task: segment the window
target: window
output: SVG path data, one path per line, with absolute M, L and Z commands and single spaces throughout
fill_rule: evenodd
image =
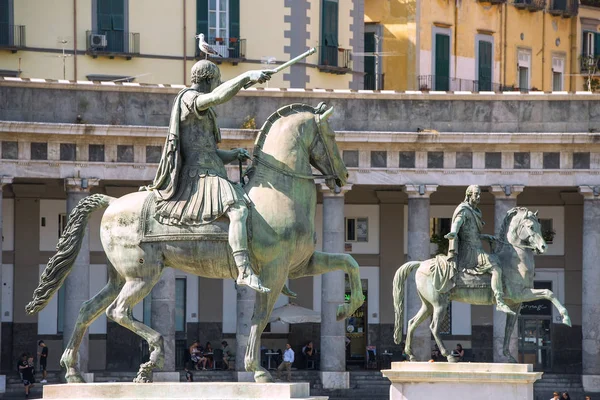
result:
M 501 153 L 499 152 L 486 152 L 485 155 L 485 168 L 488 169 L 501 169 L 502 165 L 501 164 Z
M 351 151 L 344 150 L 343 153 L 343 160 L 346 167 L 358 167 L 359 165 L 359 152 L 356 150 L 349 150 Z
M 434 90 L 443 91 L 449 91 L 450 73 L 450 36 L 447 34 L 435 33 L 435 57 L 434 61 L 435 81 L 435 85 Z
M 456 168 L 463 169 L 471 169 L 472 167 L 472 152 L 457 152 L 456 155 Z
M 546 169 L 559 169 L 560 167 L 560 153 L 558 152 L 544 152 L 543 155 L 543 168 Z
M 208 38 L 228 38 L 227 10 L 228 6 L 228 0 L 209 0 L 209 6 L 208 10 L 209 14 L 209 23 Z
M 590 169 L 590 153 L 588 152 L 576 152 L 574 153 L 573 154 L 573 168 L 576 169 Z
M 371 167 L 374 168 L 386 168 L 387 166 L 387 152 L 385 151 L 371 151 Z
M 146 163 L 159 163 L 160 161 L 161 156 L 162 152 L 162 147 L 160 146 L 146 146 Z
M 31 154 L 31 159 L 34 160 L 47 160 L 47 143 L 41 143 L 33 142 L 30 144 Z
M 442 152 L 428 152 L 427 155 L 427 167 L 430 168 L 443 168 L 444 160 L 444 153 Z
M 531 58 L 531 54 L 529 50 L 520 49 L 518 52 L 518 82 L 520 90 L 529 90 L 530 86 L 530 80 Z
M 117 148 L 117 162 L 134 162 L 134 150 L 132 145 L 118 145 Z
M 435 254 L 448 254 L 448 249 L 449 241 L 443 237 L 451 231 L 452 218 L 430 218 L 430 242 L 432 245 L 430 253 Z
M 125 0 L 97 0 L 97 24 L 99 33 L 106 35 L 107 42 L 106 51 L 121 53 L 127 50 L 125 46 L 129 43 L 125 39 L 126 35 L 125 28 Z
M 68 221 L 66 213 L 62 213 L 58 215 L 58 237 L 60 238 L 62 235 L 66 226 Z
M 1 154 L 2 159 L 18 159 L 18 142 L 14 141 L 3 141 L 2 144 L 2 156 Z
M 214 46 L 215 50 L 225 57 L 230 57 L 230 48 L 234 48 L 236 54 L 239 54 L 240 22 L 240 0 L 196 0 L 196 7 L 197 12 L 196 29 L 197 33 L 204 33 L 208 43 Z
M 321 46 L 320 65 L 337 66 L 338 64 L 338 13 L 338 0 L 322 0 L 321 29 Z
M 76 145 L 72 143 L 61 143 L 60 146 L 60 160 L 63 161 L 75 161 L 76 159 Z
M 514 155 L 514 169 L 530 169 L 530 153 L 528 152 L 515 152 Z
M 565 59 L 562 57 L 552 57 L 552 74 L 553 78 L 552 91 L 563 91 L 563 85 L 564 67 Z
M 345 236 L 347 242 L 368 242 L 368 218 L 345 218 L 346 229 Z
M 175 297 L 175 320 L 176 332 L 185 332 L 186 330 L 186 278 L 176 278 Z
M 415 168 L 415 152 L 413 151 L 411 151 L 406 152 L 399 152 L 399 168 Z
M 0 0 L 0 45 L 9 45 L 11 42 L 10 37 L 11 39 L 10 25 L 11 21 L 11 17 L 10 13 L 11 9 L 9 0 Z
M 590 32 L 584 31 L 584 55 L 587 56 L 593 57 L 595 54 L 595 38 L 596 34 L 594 32 Z
M 105 160 L 105 146 L 103 145 L 97 145 L 91 144 L 88 148 L 88 160 L 91 162 L 104 162 Z
M 556 233 L 553 227 L 553 219 L 539 219 L 539 223 L 540 221 L 542 235 L 544 239 L 548 244 L 552 244 L 553 242 L 554 237 Z
M 492 79 L 493 49 L 492 42 L 488 40 L 479 40 L 478 45 L 478 91 L 492 91 Z M 491 36 L 488 38 L 491 39 Z

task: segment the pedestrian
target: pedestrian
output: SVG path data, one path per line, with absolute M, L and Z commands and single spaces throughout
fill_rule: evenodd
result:
M 571 400 L 570 395 L 569 397 L 568 391 L 567 393 L 566 391 L 562 393 L 562 395 L 561 400 Z
M 39 382 L 43 384 L 47 383 L 47 363 L 48 351 L 49 351 L 47 346 L 43 340 L 38 340 L 38 345 L 41 349 L 39 353 L 38 351 L 39 361 L 40 370 L 42 373 L 42 380 Z
M 283 362 L 277 367 L 278 373 L 278 379 L 281 380 L 281 374 L 284 369 L 288 370 L 287 371 L 287 381 L 291 383 L 291 367 L 294 360 L 294 352 L 291 347 L 289 343 L 286 344 L 286 349 L 283 355 Z
M 555 392 L 557 391 L 553 392 L 553 398 L 549 400 L 560 400 L 560 396 L 559 392 Z
M 191 370 L 193 368 L 190 361 L 189 363 L 186 363 L 184 369 L 186 373 L 186 381 L 189 382 L 193 382 L 194 380 L 193 374 Z
M 235 359 L 235 353 L 229 346 L 227 341 L 224 340 L 221 342 L 223 354 L 223 361 L 224 365 L 223 370 L 228 370 L 230 361 L 234 361 Z
M 34 368 L 33 358 L 26 353 L 22 353 L 17 367 L 21 377 L 24 386 L 25 394 L 26 399 L 29 397 L 30 389 L 34 387 L 35 380 L 34 377 L 35 366 Z

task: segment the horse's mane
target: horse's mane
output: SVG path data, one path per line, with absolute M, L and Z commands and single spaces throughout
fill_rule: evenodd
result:
M 503 250 L 504 246 L 509 246 L 507 238 L 508 230 L 514 217 L 524 212 L 525 213 L 529 210 L 524 207 L 514 207 L 508 211 L 503 221 L 498 237 L 501 240 L 496 243 L 498 243 L 495 248 L 494 253 L 499 253 Z
M 305 112 L 309 112 L 316 115 L 323 114 L 327 109 L 325 102 L 321 102 L 316 108 L 309 105 L 301 103 L 294 103 L 280 108 L 269 116 L 261 128 L 259 133 L 255 141 L 255 146 L 254 153 L 257 154 L 262 148 L 270 130 L 276 121 L 284 117 L 294 114 Z

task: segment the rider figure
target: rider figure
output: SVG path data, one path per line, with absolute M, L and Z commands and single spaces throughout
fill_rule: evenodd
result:
M 212 223 L 221 216 L 226 215 L 230 222 L 228 239 L 234 260 L 239 272 L 237 285 L 246 285 L 259 292 L 269 292 L 251 268 L 248 246 L 246 223 L 250 201 L 240 185 L 229 181 L 224 164 L 239 160 L 244 160 L 250 157 L 246 149 L 220 150 L 216 147 L 221 138 L 214 106 L 227 102 L 247 83 L 262 83 L 270 79 L 271 71 L 249 71 L 221 84 L 219 68 L 212 62 L 202 59 L 191 68 L 191 87 L 181 90 L 173 103 L 168 135 L 154 182 L 144 189 L 153 191 L 156 199 L 156 212 L 154 217 L 163 224 L 183 226 L 194 226 Z
M 448 264 L 456 270 L 458 265 L 465 272 L 477 275 L 487 273 L 492 273 L 491 287 L 495 297 L 497 310 L 510 314 L 515 314 L 504 302 L 503 297 L 502 270 L 496 255 L 487 253 L 483 248 L 481 240 L 498 240 L 494 235 L 481 234 L 481 230 L 484 224 L 481 211 L 478 207 L 481 192 L 478 185 L 472 185 L 467 188 L 465 200 L 457 207 L 453 215 L 451 228 L 451 232 L 444 237 L 449 239 Z

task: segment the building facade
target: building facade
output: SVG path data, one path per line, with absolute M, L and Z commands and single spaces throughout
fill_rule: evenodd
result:
M 583 33 L 581 21 L 588 23 L 586 30 L 597 31 L 597 23 L 588 19 L 593 6 L 586 6 L 583 15 L 579 18 L 579 2 L 575 0 L 539 0 L 443 1 L 433 0 L 422 2 L 367 0 L 365 4 L 365 52 L 380 51 L 378 72 L 381 88 L 389 90 L 493 91 L 514 90 L 549 91 L 567 91 L 584 90 L 576 77 L 580 72 L 581 40 Z M 365 61 L 366 82 L 370 82 L 369 73 L 374 70 L 375 56 L 366 56 Z M 378 48 L 374 47 L 373 35 L 377 36 Z
M 259 124 L 282 105 L 298 102 L 314 104 L 325 100 L 337 110 L 330 120 L 349 171 L 351 187 L 344 193 L 345 249 L 360 263 L 365 305 L 345 323 L 350 344 L 346 355 L 347 363 L 363 363 L 366 345 L 399 352 L 392 339 L 394 320 L 391 283 L 396 269 L 408 259 L 425 259 L 438 252 L 454 208 L 462 201 L 468 184 L 483 186 L 482 207 L 486 233 L 496 232 L 505 210 L 516 205 L 538 210 L 550 248 L 546 254 L 536 257 L 536 288 L 550 288 L 568 309 L 574 327 L 561 326 L 559 313 L 544 301 L 525 307 L 513 345 L 521 360 L 543 371 L 581 373 L 589 384 L 600 372 L 597 356 L 598 338 L 592 334 L 599 321 L 600 301 L 597 296 L 600 199 L 600 149 L 596 132 L 600 113 L 597 95 L 571 94 L 533 95 L 471 94 L 449 95 L 268 89 L 247 90 L 219 109 L 225 148 L 245 147 L 251 150 L 256 131 L 239 129 L 243 119 L 251 114 Z M 179 88 L 166 85 L 57 83 L 4 78 L 0 83 L 0 123 L 3 233 L 2 272 L 2 370 L 11 370 L 15 356 L 22 351 L 34 351 L 36 339 L 44 339 L 52 349 L 49 367 L 57 369 L 63 341 L 65 321 L 72 317 L 63 303 L 74 296 L 91 298 L 106 282 L 106 261 L 98 236 L 101 213 L 92 215 L 87 251 L 89 275 L 78 288 L 63 289 L 40 315 L 30 316 L 24 311 L 64 224 L 68 206 L 81 194 L 100 192 L 116 197 L 132 191 L 153 179 L 164 140 L 171 102 Z M 226 337 L 232 344 L 236 330 L 236 296 L 233 282 L 200 278 L 175 271 L 176 347 L 181 361 L 187 345 L 194 339 L 217 342 Z M 500 348 L 505 320 L 490 307 L 453 303 L 444 330 L 448 346 L 461 342 L 475 361 L 501 360 Z M 89 370 L 136 370 L 145 349 L 143 341 L 102 315 L 89 330 Z M 312 338 L 319 347 L 319 324 L 287 325 L 273 323 L 262 337 L 266 348 L 282 348 L 287 341 L 295 347 Z M 321 278 L 292 279 L 288 286 L 299 295 L 295 303 L 319 311 L 321 306 Z M 150 322 L 152 299 L 146 299 L 133 310 L 139 320 Z M 322 247 L 323 207 L 317 206 L 317 248 Z M 417 305 L 412 297 L 408 301 L 408 318 Z M 425 332 L 424 343 L 431 343 L 429 334 Z M 238 180 L 234 168 L 229 178 Z M 425 127 L 435 133 L 417 132 Z M 277 305 L 289 301 L 282 297 Z
M 176 3 L 160 1 L 132 2 L 128 0 L 96 0 L 81 2 L 64 0 L 50 3 L 31 1 L 0 0 L 0 75 L 36 78 L 100 81 L 130 81 L 161 84 L 189 84 L 191 65 L 205 56 L 199 52 L 196 34 L 204 33 L 207 41 L 223 56 L 214 60 L 221 64 L 223 79 L 229 79 L 250 69 L 272 68 L 314 47 L 319 51 L 291 69 L 275 75 L 269 84 L 273 87 L 362 89 L 362 58 L 352 61 L 352 52 L 362 52 L 363 38 L 363 0 L 342 1 L 334 0 L 270 1 L 210 0 L 183 0 Z

